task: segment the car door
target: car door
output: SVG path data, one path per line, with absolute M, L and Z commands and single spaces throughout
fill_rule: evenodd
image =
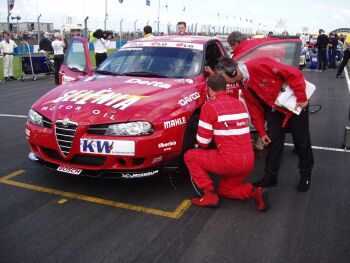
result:
M 79 37 L 73 37 L 70 42 L 68 46 L 64 61 L 60 69 L 59 76 L 60 84 L 65 84 L 79 79 L 85 76 L 92 75 L 92 67 L 90 59 L 88 43 L 86 39 Z
M 248 50 L 239 54 L 238 56 L 234 56 L 234 59 L 238 62 L 244 63 L 254 58 L 261 57 L 270 57 L 283 64 L 299 67 L 301 48 L 301 43 L 300 39 L 280 39 L 282 40 L 261 41 L 257 41 L 255 46 Z

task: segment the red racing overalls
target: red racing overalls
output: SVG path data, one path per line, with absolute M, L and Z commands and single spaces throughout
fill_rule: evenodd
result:
M 204 190 L 211 191 L 214 189 L 212 181 L 207 172 L 209 171 L 222 176 L 218 188 L 218 194 L 226 198 L 245 199 L 252 197 L 252 184 L 243 184 L 242 181 L 249 176 L 253 168 L 254 162 L 254 157 L 249 128 L 249 118 L 246 110 L 242 102 L 234 98 L 225 92 L 218 92 L 215 99 L 206 103 L 202 108 L 198 127 L 197 138 L 197 142 L 202 148 L 206 148 L 214 138 L 217 149 L 210 150 L 198 149 L 192 149 L 186 152 L 184 159 L 191 176 L 198 187 Z

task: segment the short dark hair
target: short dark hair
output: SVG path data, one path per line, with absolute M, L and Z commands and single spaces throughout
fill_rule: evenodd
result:
M 238 31 L 234 31 L 228 36 L 227 41 L 229 44 L 230 45 L 234 45 L 236 43 L 240 43 L 244 40 L 246 39 L 245 35 Z
M 223 56 L 219 58 L 218 65 L 222 68 L 237 68 L 238 64 L 236 61 L 230 58 Z
M 177 26 L 182 24 L 183 25 L 186 27 L 187 27 L 186 23 L 187 22 L 181 21 L 177 23 Z
M 145 26 L 143 30 L 145 34 L 149 34 L 152 33 L 152 27 L 148 25 L 146 26 Z
M 321 34 L 325 32 L 323 29 L 319 29 L 319 34 Z
M 3 33 L 3 37 L 5 34 L 9 36 L 11 35 L 6 31 L 4 31 Z
M 271 31 L 269 31 L 268 35 L 273 35 L 273 32 Z
M 226 91 L 226 82 L 223 76 L 218 74 L 215 74 L 210 77 L 209 78 L 207 81 L 208 84 L 211 89 L 216 92 L 221 91 Z

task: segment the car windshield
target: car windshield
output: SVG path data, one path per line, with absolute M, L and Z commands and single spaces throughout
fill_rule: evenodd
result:
M 202 69 L 203 51 L 194 49 L 186 48 L 158 47 L 125 47 L 127 48 L 122 48 L 106 59 L 98 68 L 96 72 L 100 74 L 111 75 L 121 75 L 166 78 L 177 78 L 194 77 L 200 74 Z

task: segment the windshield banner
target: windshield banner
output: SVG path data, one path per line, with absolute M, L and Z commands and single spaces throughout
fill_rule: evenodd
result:
M 120 50 L 122 50 L 127 48 L 131 48 L 150 47 L 166 47 L 179 48 L 183 48 L 199 50 L 203 50 L 203 46 L 204 45 L 195 43 L 177 42 L 158 42 L 154 41 L 156 42 L 130 42 L 124 45 Z

